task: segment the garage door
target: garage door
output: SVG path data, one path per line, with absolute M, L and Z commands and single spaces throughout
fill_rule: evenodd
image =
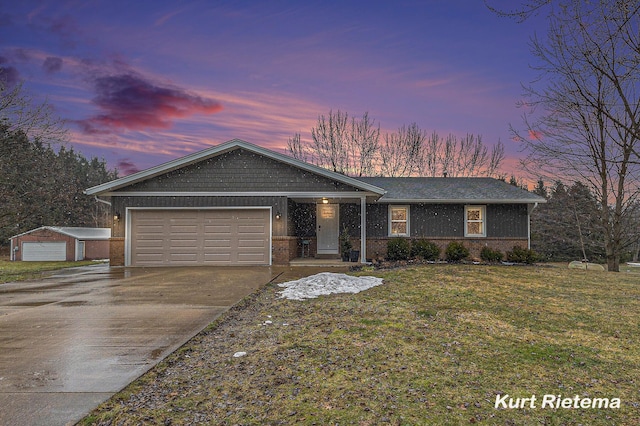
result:
M 133 210 L 131 218 L 131 266 L 228 265 L 270 265 L 270 209 L 214 209 L 212 210 Z
M 63 242 L 24 242 L 22 245 L 22 261 L 66 261 L 66 242 L 62 241 Z

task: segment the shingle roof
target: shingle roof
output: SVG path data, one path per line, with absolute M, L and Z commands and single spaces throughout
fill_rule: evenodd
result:
M 383 202 L 399 202 L 476 203 L 542 203 L 547 202 L 544 198 L 530 192 L 496 179 L 477 177 L 449 177 L 445 178 L 419 177 L 396 178 L 390 177 L 367 177 L 358 179 L 366 183 L 382 188 L 387 191 L 378 201 Z
M 111 236 L 111 228 L 95 228 L 73 227 L 65 227 L 43 226 L 11 237 L 13 238 L 28 234 L 38 230 L 46 229 L 72 237 L 81 240 L 108 240 Z

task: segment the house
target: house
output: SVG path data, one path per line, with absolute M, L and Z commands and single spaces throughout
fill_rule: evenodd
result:
M 71 261 L 105 259 L 109 258 L 109 242 L 111 235 L 111 228 L 103 228 L 63 227 L 44 226 L 11 237 L 11 260 L 20 261 Z
M 110 203 L 114 219 L 110 244 L 111 265 L 140 266 L 192 265 L 260 265 L 285 264 L 301 255 L 302 241 L 311 256 L 335 256 L 339 254 L 339 234 L 344 228 L 349 232 L 352 244 L 360 250 L 360 261 L 385 256 L 387 240 L 394 237 L 427 238 L 443 246 L 454 240 L 463 242 L 477 255 L 484 245 L 505 251 L 516 245 L 529 247 L 529 217 L 531 210 L 546 199 L 501 181 L 488 178 L 353 178 L 324 169 L 240 140 L 231 141 L 110 182 L 87 189 L 85 193 Z

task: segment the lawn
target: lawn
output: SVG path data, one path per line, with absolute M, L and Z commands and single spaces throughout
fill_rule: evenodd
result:
M 22 262 L 18 261 L 14 262 L 0 258 L 0 284 L 8 282 L 19 281 L 30 279 L 35 279 L 41 277 L 43 273 L 65 268 L 89 265 L 95 264 L 95 261 L 63 262 Z
M 640 424 L 640 347 L 638 340 L 640 313 L 640 280 L 638 275 L 577 271 L 556 267 L 514 267 L 463 265 L 433 265 L 365 274 L 383 276 L 385 284 L 361 293 L 332 295 L 305 301 L 294 301 L 278 298 L 279 289 L 274 283 L 244 301 L 138 380 L 91 413 L 82 424 L 305 424 L 378 425 L 514 424 L 577 425 Z M 541 408 L 544 395 L 559 395 L 563 398 L 620 398 L 620 408 Z M 496 398 L 507 396 L 537 399 L 533 408 L 495 408 Z M 232 356 L 242 350 L 247 356 Z

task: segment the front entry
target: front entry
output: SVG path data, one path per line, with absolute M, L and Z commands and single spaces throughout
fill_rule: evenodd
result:
M 317 254 L 339 254 L 339 204 L 317 204 Z

